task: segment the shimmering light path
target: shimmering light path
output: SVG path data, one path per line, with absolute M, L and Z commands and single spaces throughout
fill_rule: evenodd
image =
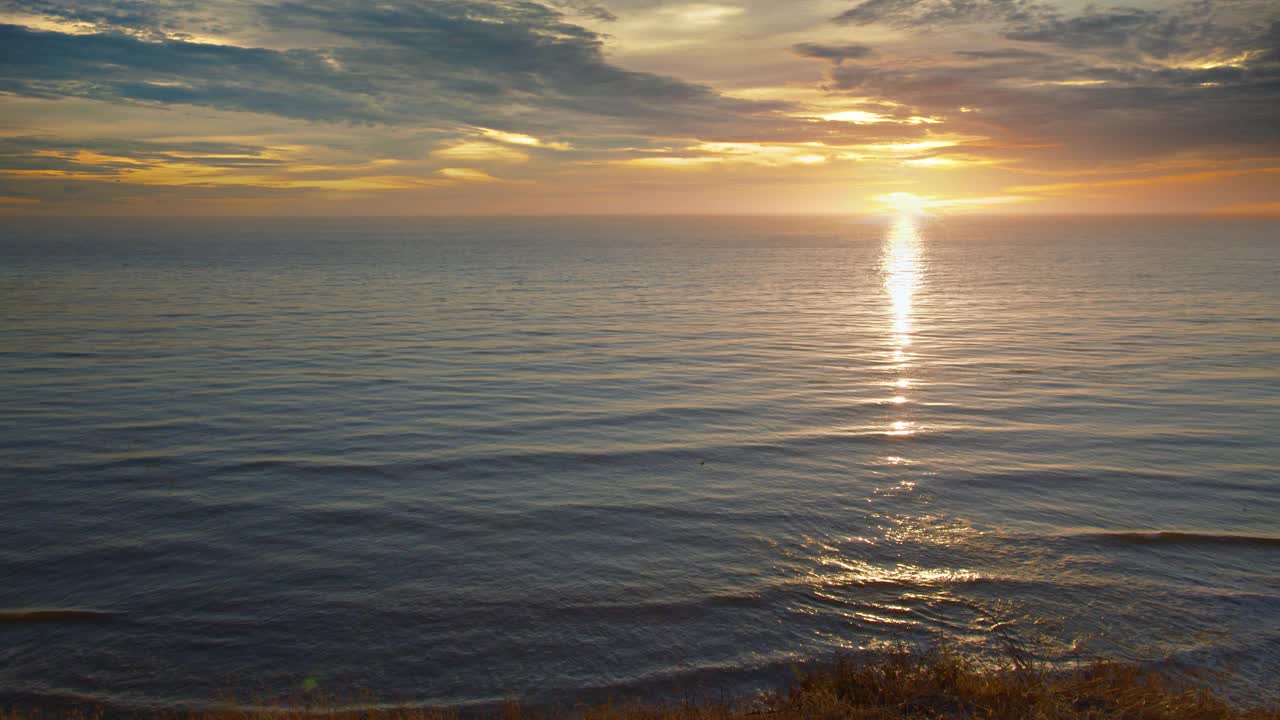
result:
M 912 387 L 913 359 L 911 354 L 913 298 L 921 283 L 921 236 L 917 226 L 917 219 L 912 213 L 902 213 L 893 223 L 884 241 L 884 262 L 885 288 L 889 298 L 892 318 L 891 363 L 893 378 L 890 384 L 897 392 L 890 401 L 896 404 L 906 404 L 909 400 L 907 391 Z M 916 432 L 916 423 L 907 419 L 896 419 L 891 423 L 888 435 L 910 435 Z M 909 410 L 903 409 L 902 418 L 909 417 Z

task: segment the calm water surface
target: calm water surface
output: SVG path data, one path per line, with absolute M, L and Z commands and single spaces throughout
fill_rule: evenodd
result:
M 998 646 L 999 627 L 1030 641 L 1050 660 L 1095 654 L 1233 671 L 1232 687 L 1267 693 L 1280 667 L 1280 224 L 1196 220 L 703 219 L 1 222 L 0 230 L 0 609 L 71 608 L 105 613 L 100 619 L 0 623 L 0 696 L 86 696 L 127 705 L 211 701 L 234 691 L 270 698 L 313 686 L 338 695 L 364 688 L 383 700 L 442 703 L 561 698 L 576 690 L 755 682 L 794 661 L 942 635 L 978 652 Z

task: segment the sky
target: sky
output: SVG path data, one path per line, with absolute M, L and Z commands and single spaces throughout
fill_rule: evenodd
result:
M 871 213 L 907 210 L 935 213 L 1189 213 L 1280 215 L 1280 0 L 1130 1 L 1125 5 L 1051 0 L 0 0 L 0 214 L 283 215 Z

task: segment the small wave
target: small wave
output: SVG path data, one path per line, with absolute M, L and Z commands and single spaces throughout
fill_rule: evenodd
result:
M 1085 533 L 1069 536 L 1077 539 L 1120 544 L 1149 545 L 1172 545 L 1185 544 L 1247 546 L 1280 546 L 1280 536 L 1254 535 L 1226 533 L 1208 533 L 1181 531 L 1115 531 L 1108 532 Z
M 10 358 L 28 360 L 71 359 L 93 358 L 99 355 L 94 352 L 70 351 L 50 351 L 28 350 L 26 351 L 0 351 L 0 357 L 5 358 Z
M 561 606 L 549 606 L 539 609 L 559 616 L 597 620 L 616 618 L 631 620 L 649 617 L 666 622 L 677 618 L 712 612 L 724 608 L 767 607 L 771 600 L 767 593 L 744 591 L 736 592 L 728 591 L 705 596 L 643 602 L 622 602 L 574 603 Z
M 258 458 L 239 458 L 218 465 L 215 470 L 221 473 L 247 473 L 284 472 L 325 476 L 339 476 L 360 473 L 383 477 L 391 477 L 386 465 L 377 463 L 337 461 L 325 458 L 318 459 L 289 457 L 262 457 Z
M 35 623 L 58 622 L 108 622 L 115 619 L 116 615 L 110 612 L 94 610 L 59 608 L 36 608 L 34 609 L 0 609 L 0 623 Z

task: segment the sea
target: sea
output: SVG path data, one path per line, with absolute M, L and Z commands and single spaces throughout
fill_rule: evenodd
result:
M 0 702 L 91 702 L 131 709 L 323 697 L 329 702 L 399 704 L 565 703 L 584 697 L 713 697 L 776 687 L 799 668 L 841 655 L 942 645 L 996 663 L 1010 648 L 1052 668 L 1108 657 L 1185 673 L 1251 703 L 1276 698 L 1280 665 L 1280 222 L 1186 217 L 900 217 L 757 217 L 0 219 Z

